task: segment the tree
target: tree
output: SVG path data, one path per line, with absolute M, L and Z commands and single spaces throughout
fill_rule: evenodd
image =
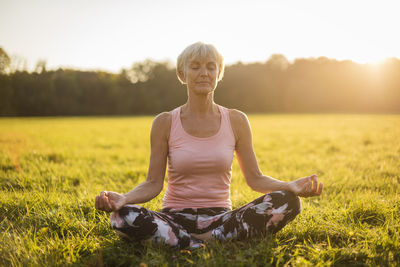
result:
M 284 70 L 286 70 L 290 64 L 290 63 L 284 55 L 280 54 L 274 54 L 270 56 L 266 63 L 269 66 L 273 69 Z
M 10 61 L 11 63 L 10 58 L 6 52 L 0 47 L 0 74 L 4 74 L 8 72 L 9 71 Z
M 46 64 L 47 64 L 46 60 L 38 60 L 35 67 L 35 72 L 40 73 L 46 72 Z
M 22 72 L 28 70 L 28 64 L 26 58 L 24 58 L 18 55 L 12 55 L 9 69 L 9 73 L 14 73 L 18 71 Z
M 138 62 L 133 64 L 131 68 L 125 71 L 125 72 L 126 77 L 133 83 L 142 82 L 148 81 L 146 80 L 153 78 L 153 70 L 154 68 L 158 63 L 152 60 L 148 59 L 147 59 L 143 62 Z

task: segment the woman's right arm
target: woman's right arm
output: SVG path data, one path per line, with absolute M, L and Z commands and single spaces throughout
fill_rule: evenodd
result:
M 98 196 L 96 196 L 95 205 L 96 209 L 107 211 L 114 211 L 118 210 L 127 204 L 131 204 L 144 203 L 156 197 L 162 190 L 165 176 L 168 151 L 168 142 L 171 123 L 171 113 L 165 112 L 160 114 L 154 119 L 151 131 L 151 153 L 147 179 L 129 192 L 125 194 L 121 194 L 110 191 L 104 191 Z

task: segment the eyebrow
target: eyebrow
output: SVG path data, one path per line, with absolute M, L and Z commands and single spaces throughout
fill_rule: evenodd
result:
M 189 65 L 195 64 L 199 65 L 201 63 L 198 61 L 192 61 L 188 63 L 190 64 Z M 216 65 L 218 64 L 214 61 L 210 61 L 205 64 L 207 65 L 212 64 Z

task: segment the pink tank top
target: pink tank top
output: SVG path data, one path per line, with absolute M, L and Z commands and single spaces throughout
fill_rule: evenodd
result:
M 221 116 L 221 123 L 218 132 L 213 136 L 204 138 L 196 137 L 189 134 L 184 130 L 181 123 L 180 114 L 181 106 L 172 111 L 172 121 L 169 142 L 168 167 L 168 186 L 163 199 L 163 208 L 197 208 L 222 207 L 231 209 L 230 191 L 230 187 L 232 168 L 232 163 L 235 146 L 235 138 L 231 126 L 228 109 L 218 105 Z

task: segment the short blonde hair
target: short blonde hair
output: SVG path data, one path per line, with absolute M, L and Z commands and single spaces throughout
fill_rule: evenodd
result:
M 206 44 L 201 42 L 197 42 L 193 44 L 186 47 L 178 57 L 177 62 L 176 73 L 179 80 L 182 84 L 184 84 L 179 75 L 180 71 L 181 72 L 185 73 L 185 68 L 187 64 L 190 60 L 200 58 L 204 58 L 208 56 L 212 56 L 216 60 L 218 67 L 219 72 L 218 75 L 218 81 L 222 80 L 224 73 L 224 64 L 222 56 L 212 44 Z

